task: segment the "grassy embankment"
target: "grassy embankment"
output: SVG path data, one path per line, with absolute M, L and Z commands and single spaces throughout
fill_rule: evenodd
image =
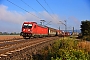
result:
M 89 51 L 86 49 L 81 47 L 80 44 L 81 41 L 79 40 L 74 39 L 76 38 L 68 38 L 70 37 L 62 39 L 57 40 L 54 44 L 44 48 L 41 52 L 42 53 L 38 56 L 35 56 L 35 60 L 90 60 L 90 51 Z

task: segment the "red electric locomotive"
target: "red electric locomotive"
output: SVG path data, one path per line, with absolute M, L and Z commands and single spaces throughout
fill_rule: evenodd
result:
M 19 34 L 25 38 L 27 37 L 31 38 L 29 37 L 35 37 L 39 36 L 39 37 L 43 36 L 47 36 L 48 34 L 48 28 L 43 26 L 38 25 L 36 22 L 24 22 L 22 26 L 22 32 Z

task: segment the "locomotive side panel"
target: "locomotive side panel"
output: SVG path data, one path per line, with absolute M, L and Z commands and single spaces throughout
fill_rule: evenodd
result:
M 38 25 L 35 25 L 33 29 L 33 36 L 44 36 L 48 35 L 48 28 L 47 27 L 43 27 Z

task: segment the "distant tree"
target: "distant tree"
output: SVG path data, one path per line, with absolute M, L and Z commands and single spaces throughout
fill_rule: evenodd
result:
M 18 35 L 20 35 L 20 33 L 15 34 Z
M 10 35 L 15 35 L 12 33 L 10 33 Z
M 2 32 L 0 32 L 0 35 L 2 35 Z
M 8 35 L 10 33 L 6 32 L 1 33 L 4 35 Z
M 18 33 L 14 32 L 12 33 L 15 35 Z
M 21 33 L 11 32 L 10 35 L 19 35 Z
M 0 35 L 20 35 L 20 33 L 12 32 L 11 33 L 5 32 L 0 32 Z
M 82 36 L 90 36 L 90 21 L 86 20 L 87 21 L 81 21 L 81 30 Z

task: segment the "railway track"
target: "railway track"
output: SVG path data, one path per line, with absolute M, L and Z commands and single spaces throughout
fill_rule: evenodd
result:
M 3 41 L 5 40 L 1 41 L 0 42 L 0 58 L 2 58 L 2 56 L 7 56 L 8 54 L 12 54 L 13 52 L 20 51 L 26 48 L 35 46 L 36 45 L 42 44 L 50 41 L 58 39 L 60 37 L 43 37 L 45 38 L 41 38 L 31 39 L 23 39 L 11 40 L 7 40 Z

